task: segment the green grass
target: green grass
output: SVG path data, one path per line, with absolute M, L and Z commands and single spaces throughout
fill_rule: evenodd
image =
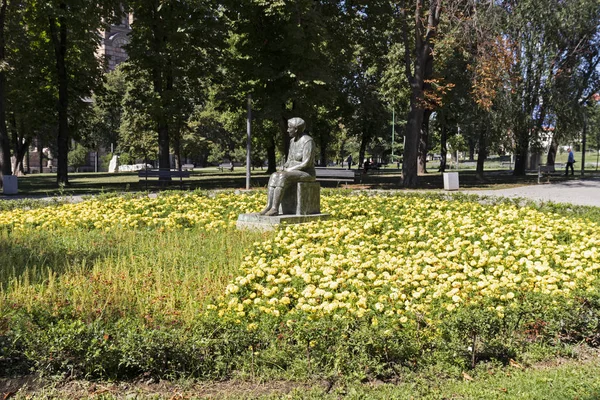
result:
M 489 399 L 566 400 L 592 400 L 600 398 L 600 363 L 595 355 L 595 359 L 581 360 L 564 360 L 559 364 L 539 365 L 525 369 L 510 367 L 499 368 L 483 365 L 476 371 L 470 371 L 467 379 L 462 376 L 449 376 L 444 373 L 436 374 L 432 372 L 419 374 L 409 373 L 398 377 L 395 383 L 372 382 L 362 383 L 327 381 L 230 381 L 198 384 L 192 381 L 148 385 L 131 383 L 77 381 L 66 385 L 58 381 L 48 380 L 39 387 L 39 383 L 24 387 L 15 395 L 14 399 L 28 399 L 34 393 L 36 399 L 63 399 L 88 397 L 109 400 L 122 398 L 153 399 L 183 398 L 190 399 L 211 398 L 234 399 L 313 399 L 334 400 L 341 399 L 421 399 L 462 399 L 485 400 Z
M 463 399 L 537 399 L 541 400 L 550 399 L 556 400 L 563 399 L 596 399 L 600 397 L 600 364 L 596 363 L 577 364 L 569 361 L 566 365 L 523 370 L 513 368 L 485 370 L 472 375 L 473 381 L 457 378 L 446 379 L 433 376 L 402 377 L 399 383 L 374 386 L 364 385 L 356 385 L 335 389 L 330 393 L 326 393 L 321 389 L 308 392 L 298 391 L 292 394 L 291 399 L 335 399 L 341 396 L 350 399 Z
M 5 288 L 4 295 L 26 307 L 38 306 L 43 303 L 50 307 L 61 298 L 71 299 L 71 305 L 83 319 L 89 319 L 101 307 L 105 318 L 124 316 L 144 319 L 147 315 L 173 316 L 177 321 L 190 321 L 199 311 L 204 303 L 215 298 L 236 272 L 239 265 L 248 248 L 256 241 L 262 240 L 267 234 L 243 231 L 231 231 L 208 234 L 197 230 L 185 231 L 128 231 L 120 230 L 113 232 L 66 230 L 59 234 L 42 231 L 33 231 L 23 234 L 0 232 L 0 262 L 5 268 L 0 269 L 0 285 Z M 62 275 L 68 276 L 67 283 L 59 284 L 55 281 Z M 97 304 L 99 298 L 111 300 L 103 305 Z
M 181 189 L 179 179 L 165 186 L 155 180 L 139 181 L 137 174 L 132 172 L 115 174 L 103 173 L 69 173 L 69 187 L 58 189 L 55 174 L 35 174 L 19 177 L 19 194 L 29 196 L 66 196 L 111 193 L 116 193 Z M 496 161 L 487 162 L 485 168 L 486 181 L 482 181 L 475 176 L 475 162 L 463 162 L 458 166 L 461 177 L 461 188 L 474 188 L 506 187 L 537 183 L 537 173 L 515 178 L 510 172 L 509 168 Z M 245 169 L 239 168 L 232 172 L 228 171 L 220 172 L 214 167 L 192 170 L 190 179 L 183 179 L 183 190 L 243 189 L 246 185 Z M 382 169 L 380 173 L 362 176 L 356 183 L 362 187 L 388 189 L 401 189 L 401 170 L 391 167 Z M 419 189 L 443 189 L 443 181 L 440 173 L 436 172 L 439 167 L 439 162 L 435 161 L 427 164 L 429 173 L 419 178 Z M 269 178 L 265 170 L 255 170 L 252 172 L 251 187 L 256 188 L 265 187 Z M 322 182 L 323 187 L 337 187 L 336 182 Z M 588 164 L 587 175 L 592 176 L 597 172 Z M 566 162 L 566 156 L 560 154 L 557 162 Z M 0 198 L 9 198 L 0 194 Z M 455 166 L 451 162 L 450 167 Z M 558 180 L 563 178 L 552 178 Z

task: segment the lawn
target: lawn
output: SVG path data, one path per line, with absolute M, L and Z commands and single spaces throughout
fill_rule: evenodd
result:
M 36 371 L 45 375 L 102 380 L 159 379 L 324 382 L 349 395 L 385 398 L 391 392 L 435 396 L 434 389 L 472 399 L 478 391 L 517 395 L 531 387 L 532 398 L 544 398 L 550 378 L 562 382 L 586 376 L 585 386 L 562 386 L 565 398 L 598 394 L 597 359 L 570 369 L 557 366 L 539 371 L 539 361 L 594 353 L 600 342 L 600 271 L 600 213 L 592 207 L 517 205 L 500 200 L 482 205 L 469 196 L 450 197 L 439 194 L 384 194 L 354 193 L 347 190 L 324 190 L 322 209 L 331 214 L 330 220 L 260 233 L 235 230 L 237 214 L 258 210 L 265 200 L 262 190 L 247 193 L 165 192 L 153 199 L 143 195 L 105 195 L 74 204 L 15 203 L 0 213 L 0 364 L 0 376 L 8 377 Z M 324 395 L 323 388 L 304 393 L 315 398 Z M 436 384 L 427 389 L 419 383 L 434 377 Z M 382 382 L 375 388 L 367 383 Z
M 108 193 L 136 193 L 142 191 L 168 191 L 188 190 L 244 189 L 246 185 L 245 171 L 239 167 L 234 171 L 219 172 L 216 168 L 197 169 L 191 172 L 191 177 L 181 180 L 176 179 L 168 184 L 161 184 L 156 180 L 140 181 L 136 173 L 73 173 L 69 174 L 69 187 L 56 188 L 56 174 L 35 174 L 23 176 L 18 179 L 19 195 L 36 197 L 55 196 L 94 195 Z M 485 181 L 480 180 L 475 174 L 474 163 L 462 162 L 459 170 L 461 187 L 469 189 L 509 187 L 537 183 L 537 173 L 530 173 L 524 176 L 514 177 L 507 168 L 502 168 L 499 163 L 491 163 L 490 169 L 486 169 Z M 394 168 L 385 168 L 379 171 L 359 176 L 354 185 L 348 185 L 349 188 L 401 189 L 401 170 Z M 428 165 L 428 173 L 419 178 L 419 189 L 443 189 L 443 178 L 437 170 L 439 164 L 431 161 Z M 264 170 L 257 170 L 252 173 L 251 188 L 265 188 L 269 177 Z M 334 182 L 322 182 L 322 186 L 327 187 L 347 186 Z M 565 179 L 561 176 L 553 176 L 552 181 L 558 181 Z M 588 168 L 587 176 L 594 175 L 596 171 Z M 0 199 L 8 199 L 12 197 L 0 194 Z

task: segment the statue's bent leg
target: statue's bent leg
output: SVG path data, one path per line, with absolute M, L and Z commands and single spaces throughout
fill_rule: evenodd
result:
M 268 211 L 272 208 L 274 191 L 276 189 L 273 187 L 269 186 L 268 191 L 267 205 L 266 205 L 264 209 L 263 209 L 257 214 L 262 215 L 266 215 Z
M 273 193 L 271 207 L 272 208 L 263 215 L 270 216 L 275 216 L 279 214 L 279 208 L 281 201 L 283 191 L 283 187 L 275 187 Z
M 276 172 L 271 174 L 268 185 L 268 192 L 267 205 L 257 214 L 262 215 L 266 215 L 274 206 L 273 197 L 274 199 L 274 194 L 276 187 L 280 186 L 282 178 L 281 176 L 281 172 Z

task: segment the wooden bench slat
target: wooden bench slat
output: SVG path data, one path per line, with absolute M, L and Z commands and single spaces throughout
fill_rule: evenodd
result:
M 153 177 L 164 178 L 172 177 L 181 178 L 190 178 L 190 171 L 172 171 L 150 170 L 138 170 L 138 176 L 144 178 L 149 178 Z
M 315 168 L 316 176 L 316 181 L 326 181 L 349 182 L 354 182 L 357 175 L 357 171 L 355 170 L 340 169 L 322 168 Z

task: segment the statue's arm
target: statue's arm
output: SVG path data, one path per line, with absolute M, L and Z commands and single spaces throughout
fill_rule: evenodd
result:
M 293 168 L 289 168 L 290 160 L 290 156 L 288 153 L 288 156 L 285 163 L 284 162 L 283 169 L 284 171 L 292 169 Z M 292 145 L 293 140 L 294 139 L 290 140 L 290 150 Z

